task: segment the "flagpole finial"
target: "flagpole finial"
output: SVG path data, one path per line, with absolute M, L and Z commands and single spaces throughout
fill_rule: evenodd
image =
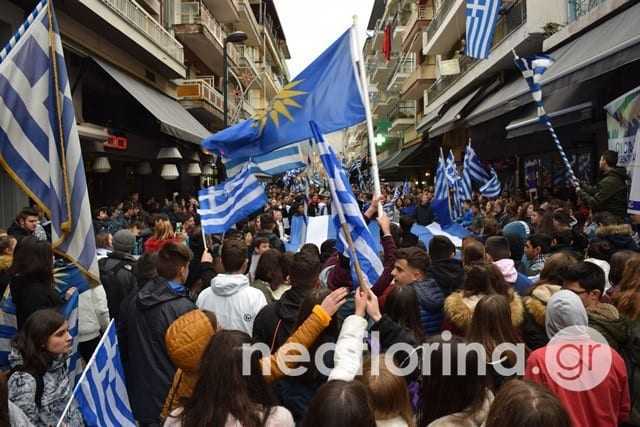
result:
M 516 52 L 515 47 L 513 50 L 512 48 L 512 52 L 514 56 L 514 57 L 516 60 L 520 58 L 519 57 Z
M 355 15 L 352 15 L 353 26 L 355 27 L 357 24 L 358 19 L 358 15 L 357 14 L 353 14 Z

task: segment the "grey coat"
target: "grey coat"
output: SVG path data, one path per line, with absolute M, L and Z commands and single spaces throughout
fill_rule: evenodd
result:
M 43 377 L 44 387 L 41 400 L 41 407 L 39 408 L 35 398 L 37 385 L 36 379 L 32 374 L 22 371 L 16 371 L 9 377 L 8 384 L 9 401 L 18 406 L 35 427 L 56 425 L 65 407 L 72 395 L 72 391 L 67 368 L 66 358 L 60 357 L 52 362 L 48 370 Z M 83 418 L 74 400 L 65 420 L 68 426 L 84 426 Z M 12 368 L 23 365 L 22 355 L 13 347 L 9 359 Z

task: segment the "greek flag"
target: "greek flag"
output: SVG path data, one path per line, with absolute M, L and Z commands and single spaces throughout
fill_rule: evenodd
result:
M 90 427 L 97 426 L 128 426 L 135 427 L 136 423 L 131 410 L 125 382 L 123 367 L 121 363 L 115 325 L 113 319 L 102 338 L 74 391 L 74 397 L 83 416 L 86 425 Z
M 537 106 L 537 115 L 539 122 L 545 125 L 550 133 L 562 160 L 565 168 L 570 179 L 574 186 L 578 186 L 578 181 L 574 174 L 572 167 L 566 154 L 547 114 L 544 108 L 542 97 L 541 81 L 543 75 L 546 71 L 555 61 L 549 56 L 540 54 L 525 58 L 521 58 L 516 55 L 514 60 L 517 67 L 521 72 L 527 83 L 530 89 L 531 94 Z
M 445 162 L 442 154 L 440 156 L 436 173 L 435 186 L 434 199 L 438 200 L 447 199 L 447 191 L 448 193 L 447 180 L 445 170 Z
M 480 193 L 484 196 L 488 198 L 496 198 L 500 196 L 501 192 L 501 186 L 500 181 L 494 169 L 492 169 L 491 172 L 492 177 L 487 183 L 480 188 Z
M 199 191 L 199 207 L 198 212 L 201 217 L 201 224 L 207 234 L 225 233 L 232 225 L 264 207 L 268 201 L 263 186 L 247 166 L 235 177 L 216 186 L 203 189 Z
M 82 271 L 97 281 L 99 276 L 90 206 L 80 145 L 70 88 L 60 36 L 52 5 L 46 0 L 41 0 L 0 53 L 0 164 L 23 191 L 39 205 L 51 220 L 52 242 L 55 252 L 77 265 Z
M 245 166 L 249 164 L 252 173 L 261 173 L 272 176 L 281 175 L 293 169 L 305 167 L 306 165 L 301 154 L 299 144 L 295 144 L 272 151 L 272 152 L 256 156 L 249 159 L 224 159 L 225 165 L 227 172 L 227 176 L 232 177 L 240 173 Z
M 479 185 L 483 185 L 491 178 L 483 166 L 479 158 L 469 143 L 466 148 L 464 163 L 464 167 L 463 174 L 468 176 L 469 180 Z
M 455 158 L 451 149 L 447 158 L 445 170 L 445 175 L 449 186 L 452 187 L 454 186 L 458 179 L 458 174 L 455 162 Z
M 375 249 L 376 245 L 373 237 L 362 215 L 346 174 L 330 145 L 324 139 L 314 121 L 310 123 L 319 151 L 321 160 L 327 173 L 332 199 L 332 219 L 336 230 L 340 230 L 336 245 L 336 249 L 351 260 L 353 283 L 358 283 L 352 255 L 341 227 L 341 223 L 346 223 L 350 233 L 361 269 L 371 285 L 377 281 L 383 270 L 383 265 Z
M 491 50 L 493 38 L 495 32 L 497 19 L 501 4 L 501 0 L 466 0 L 466 36 L 465 55 L 479 59 L 487 59 Z
M 410 188 L 410 186 L 408 180 L 405 179 L 405 180 L 402 187 L 402 195 L 403 197 L 409 195 L 411 191 Z

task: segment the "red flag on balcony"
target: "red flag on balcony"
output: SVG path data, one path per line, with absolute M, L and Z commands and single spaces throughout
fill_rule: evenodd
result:
M 392 47 L 391 38 L 392 30 L 390 25 L 386 25 L 384 32 L 383 45 L 382 49 L 383 55 L 387 61 L 389 61 L 391 57 L 391 51 Z

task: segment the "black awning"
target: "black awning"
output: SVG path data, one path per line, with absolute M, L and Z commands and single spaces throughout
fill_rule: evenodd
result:
M 640 21 L 640 3 L 631 7 L 581 35 L 572 41 L 549 53 L 556 61 L 542 77 L 543 98 L 561 89 L 575 85 L 613 71 L 640 58 L 640 34 L 637 29 Z M 519 77 L 504 85 L 500 90 L 489 96 L 470 113 L 466 120 L 467 124 L 473 126 L 503 115 L 520 107 L 533 102 L 529 89 L 524 79 Z

